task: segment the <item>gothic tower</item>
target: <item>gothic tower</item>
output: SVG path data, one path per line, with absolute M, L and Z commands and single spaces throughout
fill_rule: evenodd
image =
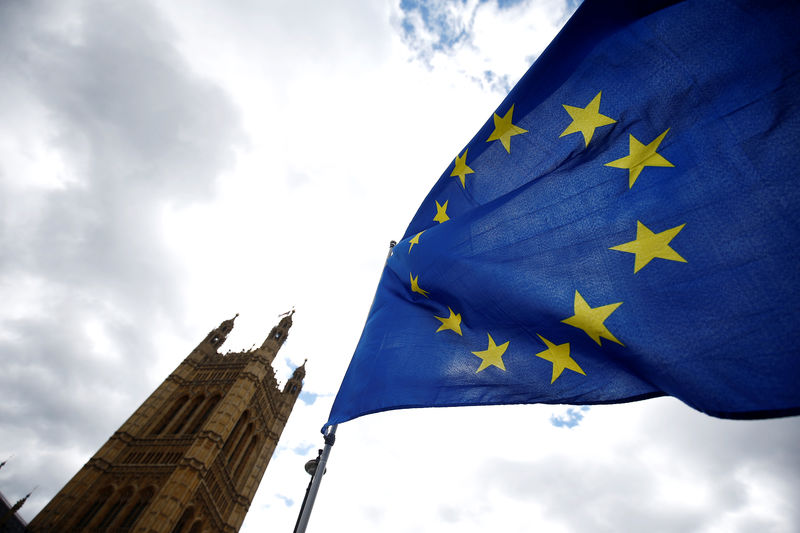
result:
M 284 316 L 258 349 L 221 355 L 218 350 L 234 326 L 234 318 L 225 321 L 208 335 L 28 525 L 31 532 L 76 531 L 159 533 L 235 532 L 239 529 L 301 389 L 306 363 L 296 369 L 281 391 L 278 387 L 272 363 L 288 335 L 292 322 L 292 312 Z

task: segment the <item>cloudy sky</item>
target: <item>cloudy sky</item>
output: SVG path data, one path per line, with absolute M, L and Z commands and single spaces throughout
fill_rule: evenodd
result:
M 0 472 L 0 489 L 11 502 L 38 486 L 20 514 L 29 521 L 205 335 L 225 318 L 241 313 L 224 349 L 241 350 L 261 342 L 281 312 L 297 307 L 293 330 L 275 365 L 281 380 L 308 357 L 305 387 L 242 528 L 246 532 L 292 530 L 308 479 L 301 467 L 323 443 L 319 434 L 360 334 L 391 239 L 399 239 L 427 191 L 572 13 L 577 2 L 567 0 L 319 1 L 34 1 L 10 0 L 0 3 L 0 458 L 10 460 Z M 800 422 L 797 418 L 752 422 L 717 420 L 699 413 L 670 398 L 632 404 L 586 408 L 527 406 L 414 410 L 372 415 L 341 425 L 309 530 L 408 532 L 412 531 L 685 532 L 794 532 L 800 530 Z

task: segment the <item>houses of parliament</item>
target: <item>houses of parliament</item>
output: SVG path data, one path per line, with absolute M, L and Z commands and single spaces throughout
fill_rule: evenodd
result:
M 237 353 L 220 354 L 218 350 L 234 327 L 234 318 L 224 321 L 203 340 L 28 525 L 30 532 L 75 532 L 188 533 L 235 532 L 239 530 L 284 427 L 301 390 L 306 364 L 297 368 L 281 390 L 278 386 L 272 364 L 292 325 L 292 312 L 282 317 L 259 348 Z

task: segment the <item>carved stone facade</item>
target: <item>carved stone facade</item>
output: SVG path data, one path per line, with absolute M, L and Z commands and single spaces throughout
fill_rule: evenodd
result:
M 280 391 L 272 364 L 292 325 L 292 314 L 281 318 L 259 349 L 223 355 L 217 352 L 233 328 L 234 319 L 226 320 L 209 334 L 29 524 L 31 532 L 74 531 L 162 533 L 237 532 L 240 527 L 302 387 L 306 364 L 298 368 Z

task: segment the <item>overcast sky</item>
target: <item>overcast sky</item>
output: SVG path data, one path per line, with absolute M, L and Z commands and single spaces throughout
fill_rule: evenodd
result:
M 576 8 L 573 0 L 343 1 L 34 1 L 8 0 L 0 3 L 0 450 L 0 489 L 11 502 L 38 487 L 20 514 L 29 521 L 211 329 L 238 312 L 236 328 L 223 349 L 241 350 L 260 343 L 282 313 L 296 306 L 295 325 L 275 364 L 281 381 L 308 357 L 305 386 L 241 531 L 292 531 L 308 479 L 301 466 L 322 446 L 320 431 L 359 337 L 391 239 L 399 239 L 428 190 Z M 752 422 L 719 420 L 703 415 L 670 398 L 632 404 L 586 408 L 527 406 L 412 410 L 372 415 L 341 425 L 308 531 L 455 532 L 800 532 L 800 422 L 797 418 Z

